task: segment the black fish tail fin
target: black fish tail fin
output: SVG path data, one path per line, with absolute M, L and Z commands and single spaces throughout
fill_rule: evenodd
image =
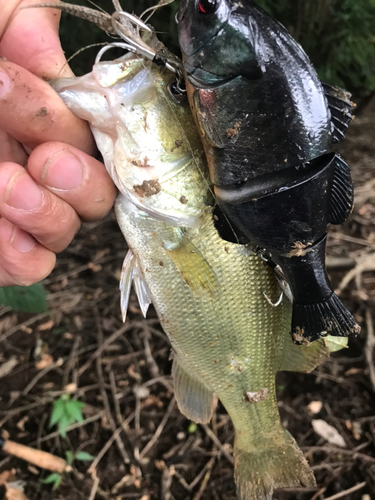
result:
M 344 222 L 350 214 L 353 207 L 354 197 L 354 191 L 349 166 L 340 156 L 336 155 L 335 160 L 335 168 L 331 187 L 330 198 L 330 208 L 328 218 L 329 223 L 334 224 L 340 224 Z
M 351 94 L 345 90 L 322 81 L 322 84 L 331 114 L 332 132 L 332 138 L 334 143 L 340 142 L 343 139 L 347 129 L 352 119 L 352 116 L 355 105 L 350 101 Z
M 304 304 L 294 303 L 292 317 L 292 334 L 294 342 L 301 344 L 316 340 L 320 337 L 326 335 L 347 337 L 348 336 L 355 336 L 360 332 L 360 328 L 354 318 L 333 291 L 331 297 L 323 299 L 322 301 L 312 304 Z
M 292 436 L 285 429 L 283 439 L 276 443 L 258 450 L 247 449 L 246 445 L 242 443 L 236 438 L 234 450 L 234 472 L 237 489 L 237 493 L 239 500 L 272 500 L 274 490 L 280 488 L 309 487 L 315 486 L 315 480 L 312 472 L 307 462 Z
M 274 256 L 274 258 L 281 266 L 292 291 L 293 299 L 292 322 L 292 335 L 295 343 L 308 343 L 328 334 L 334 336 L 341 336 L 358 335 L 360 328 L 353 317 L 334 293 L 329 281 L 325 267 L 325 254 L 326 236 L 312 245 L 299 245 L 290 254 L 281 256 Z

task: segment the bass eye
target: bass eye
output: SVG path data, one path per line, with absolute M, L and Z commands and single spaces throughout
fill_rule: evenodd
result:
M 201 14 L 209 14 L 213 13 L 217 10 L 218 4 L 218 0 L 199 0 L 197 6 L 198 12 Z

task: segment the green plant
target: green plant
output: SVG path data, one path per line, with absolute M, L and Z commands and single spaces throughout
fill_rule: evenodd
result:
M 86 452 L 82 451 L 76 453 L 70 452 L 72 451 L 67 451 L 66 453 L 67 471 L 69 471 L 75 461 L 91 462 L 94 458 L 92 455 Z M 42 484 L 51 484 L 53 485 L 52 489 L 55 490 L 61 485 L 63 478 L 63 474 L 56 473 L 52 473 L 42 480 Z
M 303 47 L 315 66 L 321 79 L 333 84 L 347 87 L 349 91 L 375 91 L 375 0 L 289 0 L 285 2 L 276 2 L 272 0 L 257 0 L 258 4 L 283 24 Z
M 85 404 L 77 400 L 71 399 L 70 394 L 64 394 L 54 402 L 53 409 L 50 420 L 49 427 L 51 427 L 57 424 L 59 433 L 62 438 L 66 439 L 68 426 L 74 423 L 83 421 L 82 410 Z M 69 450 L 65 452 L 67 466 L 66 467 L 64 473 L 60 473 L 54 472 L 47 476 L 42 482 L 44 484 L 53 484 L 53 490 L 55 490 L 61 485 L 64 475 L 65 474 L 71 471 L 74 461 L 88 462 L 94 459 L 92 455 L 84 451 L 74 452 Z
M 51 427 L 57 424 L 58 426 L 59 434 L 64 438 L 66 437 L 67 429 L 70 425 L 76 422 L 83 422 L 82 409 L 85 405 L 81 402 L 77 400 L 71 399 L 70 394 L 63 394 L 60 398 L 55 401 L 53 405 L 53 409 L 50 420 L 49 426 Z
M 14 310 L 17 311 L 33 313 L 40 313 L 47 312 L 46 298 L 45 297 L 46 293 L 42 285 L 38 283 L 27 287 L 16 286 L 4 287 L 0 287 L 0 305 L 4 305 L 10 307 Z
M 256 0 L 257 3 L 285 26 L 303 47 L 312 61 L 319 74 L 321 79 L 359 93 L 375 91 L 375 31 L 374 27 L 375 11 L 375 0 Z M 71 16 L 64 14 L 60 31 L 63 46 L 68 57 L 85 45 L 108 41 L 108 37 L 96 27 L 86 21 L 75 19 Z M 174 2 L 157 10 L 150 22 L 155 28 L 160 38 L 173 53 L 179 54 L 175 14 L 179 6 L 179 1 Z M 71 62 L 74 71 L 80 74 L 90 71 L 95 55 L 98 51 L 98 47 L 91 49 L 91 53 L 84 52 Z M 153 0 L 128 0 L 124 8 L 139 15 L 147 8 L 157 3 Z M 112 0 L 97 0 L 96 4 L 108 12 L 113 12 Z M 88 5 L 88 1 L 76 0 L 72 2 Z M 114 55 L 111 51 L 110 58 Z

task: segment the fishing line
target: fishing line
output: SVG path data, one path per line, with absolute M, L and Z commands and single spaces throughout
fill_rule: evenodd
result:
M 85 50 L 93 47 L 106 45 L 109 43 L 107 42 L 101 42 L 103 43 L 99 43 L 91 44 L 82 48 L 77 51 L 71 56 L 67 59 L 66 63 L 63 65 L 58 74 L 58 76 L 61 72 L 70 61 L 82 52 L 85 51 Z
M 109 15 L 109 13 L 107 12 L 101 7 L 92 0 L 87 0 L 88 3 L 96 7 L 97 9 L 105 14 Z

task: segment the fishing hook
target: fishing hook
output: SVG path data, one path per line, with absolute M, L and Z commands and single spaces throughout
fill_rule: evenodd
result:
M 154 31 L 141 20 L 134 15 L 124 11 L 117 11 L 112 14 L 112 25 L 114 30 L 120 38 L 124 39 L 133 49 L 128 49 L 150 60 L 157 65 L 166 67 L 169 70 L 176 74 L 177 78 L 176 87 L 181 94 L 186 92 L 181 64 L 170 61 L 161 55 L 141 40 L 141 38 L 137 39 L 136 35 L 133 36 L 127 32 L 125 26 L 118 17 L 125 17 L 127 21 L 129 21 L 138 27 L 151 33 Z
M 105 52 L 106 52 L 110 49 L 115 47 L 120 48 L 133 52 L 137 54 L 137 52 L 136 48 L 129 44 L 121 42 L 114 42 L 107 45 L 100 50 L 96 56 L 95 63 L 97 65 L 100 61 Z
M 272 301 L 263 291 L 263 294 L 267 301 L 272 307 L 276 307 L 280 305 L 282 301 L 284 293 L 283 291 L 282 291 L 278 300 L 274 303 Z

